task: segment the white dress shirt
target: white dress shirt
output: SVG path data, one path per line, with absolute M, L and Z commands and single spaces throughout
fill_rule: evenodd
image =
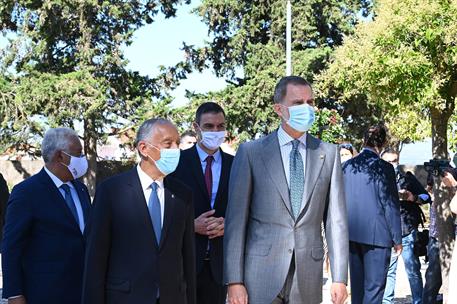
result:
M 211 168 L 212 174 L 212 185 L 211 204 L 211 208 L 214 208 L 215 198 L 216 198 L 219 184 L 222 166 L 222 157 L 219 148 L 213 155 L 213 160 Z M 210 155 L 204 151 L 197 143 L 196 148 L 200 159 L 201 165 L 203 171 L 203 175 L 205 175 L 206 165 L 206 158 Z
M 82 233 L 84 231 L 85 225 L 82 207 L 81 204 L 78 194 L 75 187 L 74 186 L 71 182 L 67 182 L 65 183 L 62 181 L 55 175 L 49 170 L 45 167 L 44 168 L 45 172 L 47 173 L 62 195 L 65 201 L 65 192 L 61 187 L 61 185 L 66 184 L 69 186 L 71 195 L 75 204 L 76 209 L 79 222 L 79 227 Z
M 159 180 L 154 180 L 146 173 L 142 170 L 139 164 L 137 166 L 137 170 L 139 177 L 141 185 L 145 198 L 147 204 L 149 207 L 149 201 L 152 190 L 151 186 L 153 182 L 157 183 L 158 187 L 157 188 L 157 194 L 159 199 L 161 211 L 161 227 L 163 227 L 163 225 L 165 202 L 164 194 L 165 192 L 164 186 L 163 179 Z
M 284 170 L 289 189 L 290 191 L 290 154 L 293 147 L 292 142 L 294 139 L 290 135 L 286 133 L 284 129 L 280 126 L 277 133 L 281 154 Z M 303 162 L 303 172 L 306 173 L 306 141 L 307 133 L 305 133 L 298 139 L 300 142 L 298 149 L 300 154 L 301 154 Z M 305 201 L 305 195 L 303 194 L 302 202 L 300 212 L 304 208 L 305 204 L 304 199 Z

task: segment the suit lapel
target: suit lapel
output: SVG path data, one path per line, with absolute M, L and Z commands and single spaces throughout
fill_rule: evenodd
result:
M 160 244 L 159 248 L 161 248 L 163 245 L 168 234 L 169 227 L 172 225 L 173 215 L 175 211 L 174 210 L 176 203 L 175 201 L 176 199 L 175 195 L 165 186 L 165 193 L 164 197 L 165 199 L 164 212 L 164 216 L 162 230 Z
M 264 139 L 264 150 L 261 154 L 266 168 L 274 184 L 281 196 L 285 205 L 288 210 L 290 215 L 293 216 L 291 209 L 289 194 L 289 190 L 286 178 L 282 159 L 279 145 L 279 141 L 277 135 L 277 130 L 269 135 Z
M 51 197 L 51 201 L 56 202 L 56 208 L 61 210 L 67 217 L 72 226 L 80 232 L 81 232 L 79 227 L 71 211 L 67 205 L 64 198 L 59 190 L 46 171 L 43 168 L 40 173 L 40 178 L 42 182 L 46 187 L 46 192 L 48 192 Z
M 303 197 L 305 198 L 301 212 L 301 213 L 305 211 L 310 199 L 312 193 L 318 179 L 324 163 L 325 161 L 325 153 L 322 152 L 320 148 L 320 141 L 309 135 L 307 135 L 306 146 L 306 153 L 305 176 L 305 181 Z
M 195 145 L 190 149 L 192 149 L 190 165 L 191 165 L 191 171 L 193 172 L 194 176 L 196 179 L 201 191 L 205 197 L 207 201 L 209 206 L 210 206 L 210 198 L 207 192 L 207 190 L 204 177 L 200 159 L 196 146 Z

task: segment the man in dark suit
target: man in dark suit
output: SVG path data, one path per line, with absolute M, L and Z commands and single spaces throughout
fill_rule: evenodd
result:
M 45 165 L 39 173 L 27 179 L 14 187 L 8 202 L 3 241 L 2 259 L 3 275 L 3 297 L 8 299 L 8 304 L 80 304 L 81 298 L 83 268 L 84 264 L 85 238 L 84 233 L 90 210 L 90 199 L 86 186 L 76 180 L 86 173 L 88 164 L 86 159 L 82 154 L 82 146 L 77 134 L 73 130 L 66 128 L 48 129 L 42 143 L 42 153 Z
M 367 131 L 364 138 L 364 148 L 360 154 L 344 163 L 343 168 L 349 229 L 350 268 L 352 296 L 352 304 L 382 303 L 392 246 L 394 247 L 395 254 L 400 255 L 402 248 L 402 238 L 400 224 L 399 202 L 394 170 L 393 166 L 379 157 L 379 153 L 386 142 L 387 135 L 386 130 L 383 126 L 373 126 Z
M 3 228 L 5 220 L 5 217 L 6 205 L 9 198 L 9 191 L 7 183 L 2 174 L 0 172 L 0 245 L 3 233 Z
M 195 304 L 195 255 L 192 194 L 190 189 L 177 180 L 166 176 L 174 171 L 179 162 L 180 152 L 178 148 L 179 136 L 177 129 L 172 123 L 164 119 L 149 119 L 142 124 L 138 132 L 135 145 L 141 158 L 140 163 L 128 172 L 115 176 L 103 182 L 97 189 L 94 201 L 93 215 L 89 232 L 84 278 L 82 304 Z
M 181 157 L 175 176 L 192 189 L 196 219 L 194 219 L 196 250 L 197 284 L 197 303 L 202 304 L 212 304 L 225 303 L 226 291 L 222 278 L 223 250 L 224 218 L 227 205 L 229 177 L 233 156 L 223 152 L 220 147 L 225 138 L 226 123 L 224 110 L 217 104 L 213 102 L 205 102 L 197 110 L 194 125 L 199 142 L 191 148 L 182 152 Z

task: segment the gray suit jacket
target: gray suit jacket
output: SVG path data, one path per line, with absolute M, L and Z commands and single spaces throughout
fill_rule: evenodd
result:
M 262 304 L 271 303 L 280 292 L 285 282 L 293 254 L 295 252 L 296 271 L 302 303 L 312 304 L 322 302 L 322 268 L 324 252 L 321 231 L 321 224 L 324 220 L 330 257 L 333 282 L 347 282 L 348 257 L 348 242 L 347 219 L 344 189 L 339 153 L 335 145 L 325 143 L 309 135 L 307 135 L 304 198 L 305 205 L 296 221 L 292 214 L 287 183 L 282 162 L 277 132 L 271 134 L 258 140 L 242 144 L 237 152 L 232 168 L 229 187 L 229 199 L 226 216 L 224 243 L 224 275 L 225 283 L 244 283 L 247 289 L 250 304 Z

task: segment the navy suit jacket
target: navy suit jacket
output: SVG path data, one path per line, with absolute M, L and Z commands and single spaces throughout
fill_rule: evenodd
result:
M 402 238 L 400 219 L 399 201 L 395 173 L 393 166 L 380 158 L 377 154 L 369 150 L 363 150 L 359 155 L 347 161 L 343 165 L 343 171 L 344 177 L 349 230 L 349 240 L 355 242 L 382 247 L 390 248 L 395 244 L 401 244 Z
M 165 195 L 165 205 L 161 239 L 159 245 L 156 239 L 144 194 L 136 168 L 108 179 L 97 186 L 91 223 L 88 229 L 88 243 L 85 266 L 82 304 L 149 304 L 154 303 L 159 291 L 161 304 L 196 304 L 194 235 L 192 193 L 185 185 L 170 177 L 164 179 Z
M 3 297 L 7 298 L 12 296 L 25 295 L 28 304 L 80 304 L 85 250 L 85 238 L 63 197 L 47 173 L 43 169 L 37 174 L 16 185 L 13 189 L 8 202 L 3 239 L 2 265 L 3 269 Z M 72 181 L 76 189 L 82 206 L 86 226 L 90 211 L 90 199 L 86 187 L 80 181 Z
M 195 217 L 199 216 L 203 213 L 211 210 L 210 198 L 207 191 L 200 159 L 196 148 L 194 145 L 192 148 L 182 151 L 179 164 L 173 175 L 175 177 L 187 185 L 193 191 L 193 199 L 195 211 Z M 233 156 L 220 150 L 222 162 L 221 173 L 218 189 L 214 204 L 215 213 L 214 217 L 225 217 L 228 197 L 228 187 L 230 172 L 233 160 Z M 210 263 L 213 276 L 218 283 L 223 284 L 222 276 L 223 272 L 223 236 L 210 240 Z M 197 274 L 201 272 L 203 268 L 203 263 L 208 247 L 208 237 L 199 234 L 195 234 L 196 256 L 196 268 Z

